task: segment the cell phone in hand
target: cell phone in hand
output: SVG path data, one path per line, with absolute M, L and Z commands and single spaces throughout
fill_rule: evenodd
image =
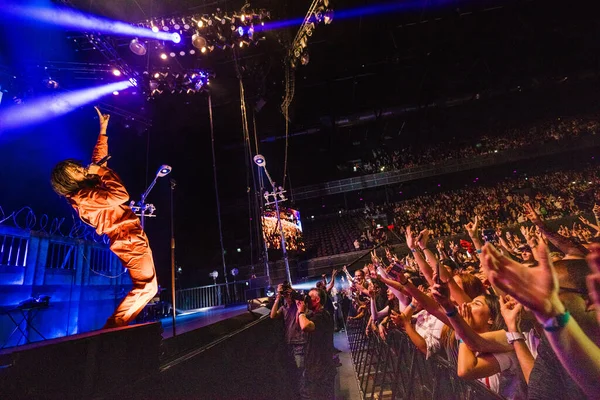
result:
M 441 283 L 440 270 L 440 265 L 439 261 L 436 265 L 436 271 L 435 269 L 436 275 L 435 283 L 437 284 L 439 284 Z
M 397 277 L 402 276 L 403 272 L 404 274 L 403 266 L 397 263 L 393 262 L 390 266 L 389 272 Z

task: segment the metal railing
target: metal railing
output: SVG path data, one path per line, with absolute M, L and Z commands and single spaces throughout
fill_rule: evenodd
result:
M 363 318 L 359 320 L 351 320 L 347 322 L 347 330 L 352 358 L 362 394 L 364 399 L 407 399 L 430 400 L 456 399 L 467 400 L 499 400 L 503 398 L 490 391 L 482 384 L 477 381 L 469 381 L 459 378 L 456 373 L 456 368 L 438 354 L 427 359 L 414 345 L 406 333 L 398 330 L 390 330 L 385 341 L 375 334 L 367 336 L 365 332 L 367 319 Z
M 192 288 L 176 290 L 176 308 L 181 311 L 185 311 L 196 310 L 205 308 L 238 304 L 244 304 L 247 300 L 246 295 L 247 281 L 239 281 L 226 284 L 218 284 Z

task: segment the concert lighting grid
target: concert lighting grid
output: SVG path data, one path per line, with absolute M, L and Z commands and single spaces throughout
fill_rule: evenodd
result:
M 270 16 L 269 11 L 263 9 L 257 10 L 245 9 L 239 12 L 229 13 L 219 10 L 211 14 L 197 14 L 167 18 L 149 19 L 136 25 L 150 29 L 155 32 L 165 32 L 179 35 L 181 39 L 178 43 L 172 42 L 164 42 L 162 50 L 158 55 L 162 60 L 184 56 L 203 57 L 214 51 L 226 51 L 236 47 L 240 49 L 255 45 L 266 38 L 262 28 Z M 158 67 L 153 70 L 144 72 L 142 79 L 146 94 L 150 97 L 164 94 L 197 93 L 206 91 L 211 79 L 215 74 L 211 71 L 197 69 L 180 72 L 173 72 L 165 68 Z M 138 38 L 133 38 L 129 45 L 130 50 L 135 54 L 142 56 L 146 55 L 148 42 Z M 151 64 L 157 65 L 156 61 Z

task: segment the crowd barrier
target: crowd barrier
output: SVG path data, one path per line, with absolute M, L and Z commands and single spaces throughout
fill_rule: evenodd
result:
M 457 376 L 456 369 L 440 355 L 435 355 L 427 359 L 414 345 L 406 333 L 398 330 L 390 330 L 385 341 L 377 334 L 365 335 L 367 319 L 363 318 L 359 320 L 348 320 L 347 325 L 347 331 L 352 358 L 363 399 L 392 399 L 443 400 L 457 399 L 466 400 L 499 400 L 503 398 L 490 391 L 478 381 L 464 380 Z

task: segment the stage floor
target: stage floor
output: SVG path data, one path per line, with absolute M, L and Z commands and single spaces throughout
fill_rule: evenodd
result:
M 177 335 L 192 331 L 239 315 L 249 312 L 247 304 L 218 308 L 202 311 L 194 312 L 177 316 L 175 326 Z M 165 339 L 173 337 L 173 321 L 172 317 L 161 318 L 160 321 L 164 329 L 163 338 Z

